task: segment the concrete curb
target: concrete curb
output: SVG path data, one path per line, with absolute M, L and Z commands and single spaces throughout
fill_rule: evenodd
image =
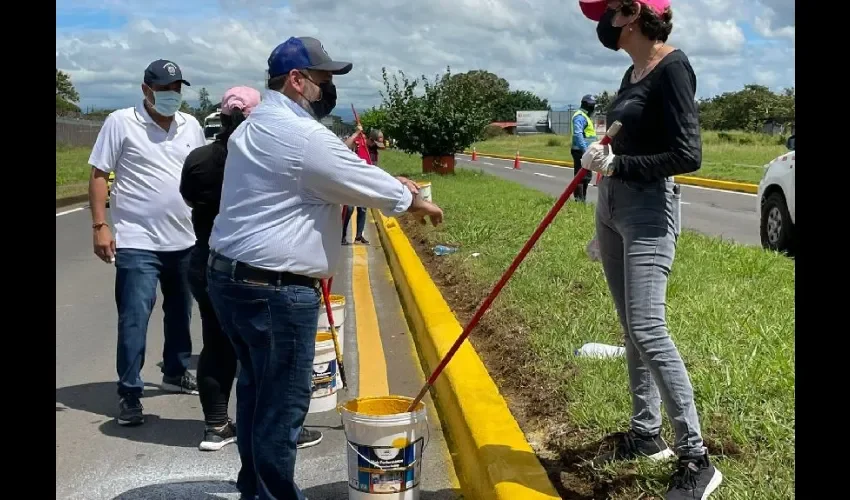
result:
M 451 444 L 458 478 L 465 498 L 486 500 L 555 499 L 560 498 L 483 363 L 470 343 L 465 342 L 435 384 L 432 391 Z M 396 219 L 384 217 L 379 211 L 373 210 L 380 238 L 424 368 L 429 375 L 463 330 L 461 326 L 428 273 Z
M 56 199 L 56 208 L 60 208 L 78 203 L 87 201 L 89 197 L 88 194 L 84 194 Z
M 719 180 L 689 176 L 676 176 L 675 181 L 681 184 L 712 188 L 721 190 L 754 194 L 758 193 L 758 185 L 754 184 Z M 526 162 L 544 164 L 557 167 L 573 168 L 573 162 L 520 156 L 519 159 Z M 477 156 L 509 160 L 514 160 L 514 156 L 476 152 Z M 471 155 L 472 151 L 463 151 L 464 154 Z

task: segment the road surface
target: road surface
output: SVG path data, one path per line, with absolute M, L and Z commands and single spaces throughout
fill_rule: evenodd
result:
M 145 425 L 133 428 L 119 427 L 114 420 L 117 410 L 115 361 L 116 345 L 116 313 L 113 296 L 114 268 L 99 261 L 92 253 L 89 210 L 73 206 L 56 214 L 56 498 L 74 500 L 143 500 L 238 499 L 234 483 L 240 466 L 236 444 L 217 452 L 200 452 L 197 447 L 204 428 L 198 396 L 167 394 L 157 388 L 162 378 L 157 363 L 162 359 L 162 309 L 155 308 L 150 324 L 143 378 L 147 386 L 143 400 L 147 417 Z M 424 379 L 373 223 L 366 226 L 373 246 L 347 247 L 334 283 L 335 292 L 347 295 L 345 326 L 345 363 L 351 389 L 340 394 L 340 402 L 358 394 L 387 393 L 415 396 Z M 298 451 L 296 480 L 310 500 L 340 500 L 348 498 L 346 443 L 339 414 L 334 411 L 307 416 L 307 426 L 323 431 L 325 439 L 315 447 Z M 438 418 L 428 397 L 431 440 L 426 450 L 421 482 L 422 500 L 448 500 L 460 497 L 454 472 Z M 195 308 L 192 331 L 195 355 L 201 350 L 200 322 Z M 231 401 L 231 417 L 235 419 L 235 393 Z M 194 355 L 191 368 L 195 370 L 198 358 Z
M 682 221 L 683 227 L 749 245 L 760 245 L 759 228 L 759 216 L 756 210 L 756 195 L 724 191 L 693 186 L 682 185 Z M 457 155 L 457 166 L 461 168 L 475 168 L 547 193 L 558 197 L 573 177 L 573 169 L 569 168 L 522 162 L 520 170 L 513 170 L 513 160 L 503 160 L 484 157 L 479 157 L 474 163 L 469 155 Z M 588 201 L 595 203 L 598 191 L 591 184 L 588 194 Z

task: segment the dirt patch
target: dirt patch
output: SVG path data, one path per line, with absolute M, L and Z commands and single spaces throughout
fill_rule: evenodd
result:
M 508 403 L 510 408 L 562 498 L 574 500 L 611 499 L 613 493 L 633 483 L 635 479 L 633 474 L 621 473 L 612 477 L 592 471 L 585 462 L 597 454 L 601 445 L 598 438 L 570 425 L 565 411 L 570 401 L 560 388 L 565 380 L 575 376 L 576 368 L 564 372 L 559 380 L 550 373 L 543 374 L 536 365 L 532 349 L 527 340 L 530 326 L 523 323 L 519 316 L 503 307 L 488 311 L 469 339 L 484 362 Z M 467 323 L 489 290 L 477 283 L 458 266 L 448 266 L 443 258 L 434 255 L 422 231 L 422 227 L 410 218 L 402 217 L 399 221 L 431 276 L 461 323 Z

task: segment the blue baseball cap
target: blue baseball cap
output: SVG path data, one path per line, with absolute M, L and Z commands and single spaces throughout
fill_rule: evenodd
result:
M 326 71 L 336 75 L 344 75 L 352 70 L 352 63 L 332 60 L 323 47 L 320 41 L 311 37 L 291 37 L 273 50 L 268 60 L 268 66 L 269 78 L 287 74 L 294 69 L 299 70 L 307 70 Z
M 581 103 L 586 103 L 591 105 L 595 105 L 597 103 L 596 102 L 595 98 L 590 94 L 589 94 L 582 96 Z
M 143 80 L 146 85 L 169 85 L 177 81 L 181 82 L 183 85 L 190 86 L 190 83 L 182 78 L 182 73 L 178 65 L 168 60 L 160 59 L 149 64 L 145 71 Z

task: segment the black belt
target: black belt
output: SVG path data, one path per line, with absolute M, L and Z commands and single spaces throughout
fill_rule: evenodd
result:
M 318 289 L 319 285 L 318 279 L 287 272 L 281 272 L 265 270 L 248 265 L 244 263 L 232 260 L 213 254 L 211 254 L 208 261 L 208 267 L 216 271 L 230 274 L 234 280 L 265 284 L 272 286 L 286 286 L 290 285 L 310 287 Z

